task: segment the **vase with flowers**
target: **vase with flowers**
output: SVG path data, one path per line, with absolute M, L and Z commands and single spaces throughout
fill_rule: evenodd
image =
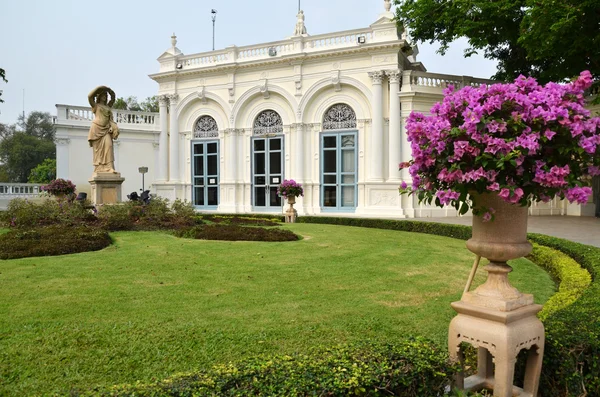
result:
M 46 185 L 41 186 L 41 191 L 60 199 L 66 198 L 70 200 L 74 195 L 76 190 L 76 186 L 69 180 L 59 178 L 52 181 Z
M 303 189 L 301 184 L 292 179 L 288 180 L 284 179 L 282 183 L 278 186 L 277 193 L 278 195 L 287 199 L 290 206 L 286 212 L 285 218 L 288 223 L 294 223 L 297 216 L 297 211 L 293 207 L 296 201 L 296 197 L 303 196 Z
M 451 322 L 449 336 L 450 355 L 455 359 L 461 342 L 475 343 L 478 348 L 479 373 L 471 378 L 471 385 L 490 385 L 491 357 L 487 343 L 497 343 L 508 346 L 514 343 L 523 348 L 536 347 L 537 353 L 531 354 L 527 365 L 531 370 L 525 381 L 525 390 L 536 396 L 544 341 L 543 326 L 535 316 L 542 306 L 533 304 L 533 295 L 523 294 L 509 284 L 507 275 L 512 269 L 506 262 L 528 254 L 532 250 L 527 238 L 528 205 L 536 201 L 548 202 L 556 197 L 584 205 L 592 193 L 591 177 L 600 175 L 600 118 L 591 116 L 585 108 L 584 91 L 592 85 L 591 73 L 585 71 L 568 84 L 549 83 L 543 86 L 534 79 L 520 76 L 513 82 L 455 89 L 451 86 L 445 90 L 443 101 L 434 105 L 429 116 L 413 112 L 408 118 L 406 127 L 413 158 L 399 167 L 408 169 L 412 179 L 411 187 L 404 182 L 399 189 L 402 194 L 415 194 L 420 202 L 440 206 L 452 205 L 460 214 L 473 213 L 473 235 L 466 245 L 470 251 L 489 260 L 487 281 L 472 292 L 468 291 L 468 283 L 461 301 L 451 305 L 460 314 Z M 512 395 L 513 355 L 499 355 L 500 345 L 496 345 L 494 396 Z

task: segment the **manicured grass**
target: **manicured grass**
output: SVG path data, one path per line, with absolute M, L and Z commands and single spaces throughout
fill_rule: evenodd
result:
M 116 244 L 101 251 L 53 257 L 0 261 L 0 395 L 20 395 L 66 393 L 71 389 L 150 380 L 260 353 L 285 353 L 304 350 L 308 347 L 364 340 L 396 341 L 409 334 L 425 335 L 444 346 L 449 320 L 455 315 L 448 303 L 459 299 L 473 260 L 462 241 L 442 237 L 385 230 L 310 224 L 285 225 L 304 238 L 300 241 L 276 243 L 204 241 L 178 238 L 157 232 L 114 232 Z M 525 259 L 515 262 L 511 280 L 522 292 L 534 293 L 538 302 L 544 302 L 554 292 L 554 284 L 546 273 Z M 482 282 L 484 272 L 480 271 L 475 284 Z

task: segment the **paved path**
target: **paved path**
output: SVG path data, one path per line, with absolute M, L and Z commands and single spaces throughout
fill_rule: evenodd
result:
M 561 238 L 589 245 L 600 247 L 600 218 L 592 217 L 564 216 L 529 216 L 528 221 L 528 232 L 544 234 Z M 413 220 L 422 221 L 426 221 L 455 224 L 471 225 L 471 217 L 448 217 L 444 218 L 416 218 Z

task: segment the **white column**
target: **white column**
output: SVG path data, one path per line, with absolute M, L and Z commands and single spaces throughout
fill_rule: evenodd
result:
M 402 71 L 402 88 L 400 96 L 401 106 L 401 116 L 402 120 L 401 133 L 401 162 L 408 162 L 412 157 L 412 152 L 406 129 L 406 120 L 413 109 L 414 103 L 413 104 L 414 94 L 411 90 L 411 71 Z M 407 167 L 401 173 L 402 179 L 408 183 L 412 181 L 412 180 Z
M 226 171 L 225 176 L 227 182 L 232 182 L 232 183 L 236 181 L 237 173 L 236 161 L 237 157 L 237 144 L 236 146 L 237 133 L 236 129 L 230 128 L 225 131 L 226 133 L 225 137 L 226 137 L 227 146 L 225 149 L 224 157 L 226 162 Z
M 382 82 L 384 75 L 382 71 L 369 72 L 369 76 L 372 80 L 372 124 L 371 145 L 371 149 L 369 154 L 371 171 L 370 178 L 373 181 L 383 181 L 383 97 Z
M 166 181 L 168 177 L 168 121 L 167 116 L 168 95 L 161 95 L 159 98 L 159 108 L 160 130 L 158 153 L 158 158 L 157 181 Z
M 295 134 L 294 144 L 292 147 L 292 155 L 294 159 L 294 179 L 299 182 L 302 182 L 304 178 L 304 171 L 303 173 L 304 165 L 304 123 L 298 123 L 294 124 L 295 130 Z
M 169 181 L 174 182 L 179 182 L 179 133 L 177 112 L 178 94 L 173 94 L 169 96 L 170 104 L 170 142 L 169 165 Z
M 69 179 L 69 150 L 70 138 L 61 137 L 55 139 L 56 145 L 56 157 L 57 163 L 56 178 Z
M 401 74 L 399 70 L 386 71 L 390 83 L 389 116 L 389 166 L 388 177 L 390 181 L 399 181 L 401 176 L 398 166 L 402 158 L 402 146 L 401 141 L 400 118 L 400 112 L 399 85 Z

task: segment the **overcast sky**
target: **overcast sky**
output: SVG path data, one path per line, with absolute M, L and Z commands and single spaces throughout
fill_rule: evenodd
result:
M 158 72 L 157 56 L 170 47 L 170 37 L 173 32 L 178 36 L 178 47 L 185 55 L 212 50 L 212 35 L 211 8 L 218 11 L 216 25 L 216 50 L 234 44 L 240 46 L 280 40 L 290 36 L 294 32 L 298 0 L 145 0 L 106 0 L 102 1 L 62 0 L 0 0 L 0 68 L 5 69 L 8 83 L 0 83 L 4 101 L 0 106 L 0 123 L 14 123 L 24 107 L 26 113 L 38 110 L 56 114 L 55 104 L 86 105 L 88 92 L 98 85 L 109 85 L 119 97 L 136 96 L 141 100 L 156 93 L 158 84 L 148 78 L 148 74 Z M 383 0 L 301 0 L 306 17 L 306 27 L 310 35 L 367 27 L 384 11 Z M 418 59 L 432 72 L 489 78 L 495 71 L 495 63 L 479 57 L 463 58 L 464 42 L 457 42 L 445 57 L 435 54 L 437 45 L 421 44 Z

